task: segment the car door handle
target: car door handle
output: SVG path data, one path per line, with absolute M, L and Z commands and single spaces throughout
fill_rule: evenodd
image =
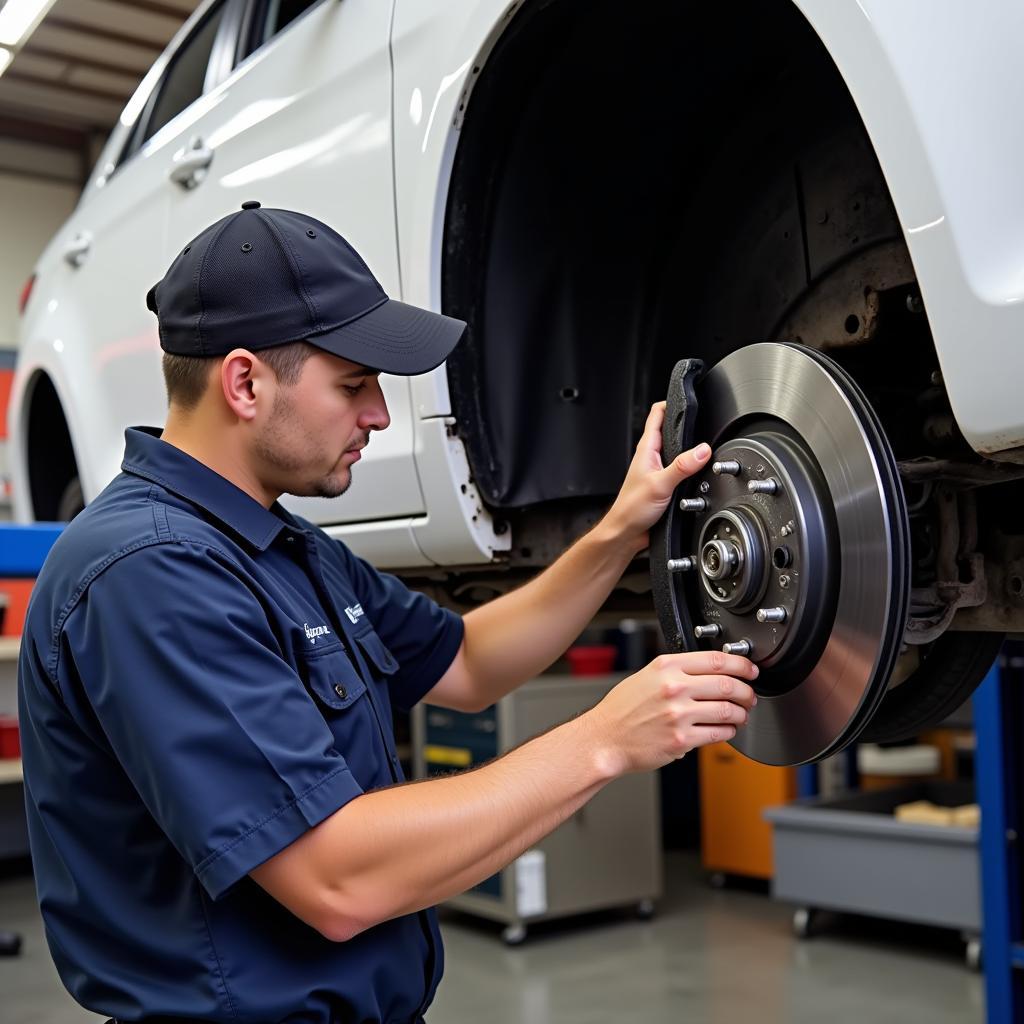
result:
M 206 146 L 200 137 L 195 136 L 190 141 L 187 147 L 180 150 L 174 156 L 169 176 L 171 180 L 187 189 L 195 188 L 203 179 L 213 159 L 214 151 Z
M 84 230 L 75 235 L 71 242 L 64 248 L 64 259 L 73 267 L 80 267 L 85 261 L 91 248 L 92 240 L 92 235 Z

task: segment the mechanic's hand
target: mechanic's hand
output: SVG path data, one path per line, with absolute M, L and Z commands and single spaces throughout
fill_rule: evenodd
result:
M 588 719 L 589 733 L 608 772 L 613 775 L 656 769 L 698 747 L 732 739 L 748 718 L 748 713 L 758 699 L 747 681 L 757 678 L 759 668 L 746 658 L 714 651 L 661 655 L 641 670 L 617 684 L 600 703 L 581 717 Z
M 701 444 L 686 452 L 681 453 L 668 467 L 664 467 L 661 458 L 662 428 L 666 405 L 663 400 L 652 407 L 621 489 L 604 521 L 626 543 L 641 551 L 648 545 L 648 530 L 661 518 L 680 483 L 704 467 L 711 453 L 708 444 Z

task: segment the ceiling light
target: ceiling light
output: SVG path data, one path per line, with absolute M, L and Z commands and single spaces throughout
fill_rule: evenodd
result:
M 2 74 L 9 64 L 13 57 L 13 54 L 8 50 L 0 47 L 0 74 Z
M 17 46 L 32 32 L 53 4 L 55 0 L 9 0 L 0 11 L 0 45 L 12 47 Z

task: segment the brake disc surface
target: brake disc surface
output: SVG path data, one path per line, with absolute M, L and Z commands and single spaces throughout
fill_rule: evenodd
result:
M 652 536 L 651 559 L 655 598 L 666 639 L 675 650 L 724 649 L 746 654 L 762 669 L 755 686 L 760 701 L 732 744 L 746 755 L 765 764 L 790 765 L 816 761 L 843 748 L 863 730 L 884 694 L 902 639 L 909 603 L 910 558 L 908 518 L 894 458 L 869 403 L 845 371 L 822 354 L 796 345 L 768 343 L 748 346 L 727 356 L 696 384 L 680 363 L 674 375 L 665 430 L 665 462 L 694 441 L 707 440 L 714 451 L 706 470 L 680 487 L 672 506 Z

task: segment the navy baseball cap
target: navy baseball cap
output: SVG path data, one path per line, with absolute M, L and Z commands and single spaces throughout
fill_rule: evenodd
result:
M 210 225 L 176 256 L 164 277 L 147 293 L 147 307 L 157 314 L 161 349 L 172 354 L 200 357 L 223 355 L 237 347 L 256 350 L 302 340 L 350 361 L 391 374 L 412 375 L 428 372 L 444 361 L 464 334 L 465 322 L 389 298 L 353 247 L 331 227 L 307 215 L 282 209 L 263 209 L 258 201 L 243 202 L 242 209 Z

